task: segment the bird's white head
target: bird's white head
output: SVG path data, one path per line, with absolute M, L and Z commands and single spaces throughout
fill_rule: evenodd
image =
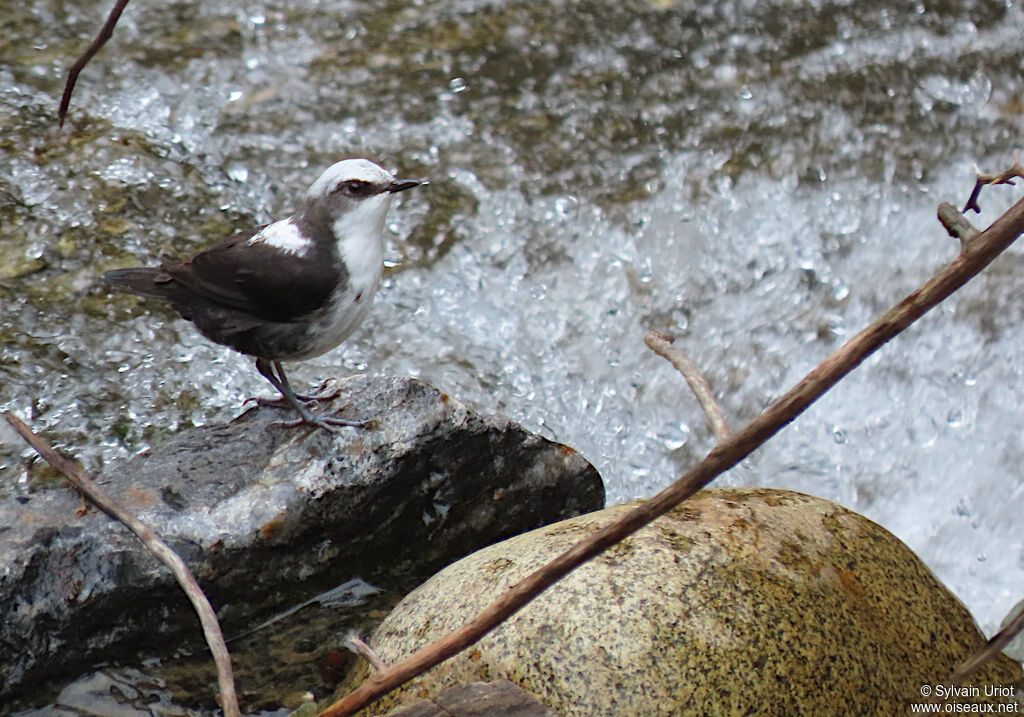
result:
M 326 199 L 333 193 L 346 190 L 351 194 L 351 190 L 362 184 L 378 189 L 377 194 L 385 191 L 395 179 L 393 174 L 375 163 L 366 159 L 345 159 L 334 164 L 324 171 L 320 176 L 309 188 L 306 196 L 311 199 Z
M 380 242 L 386 215 L 393 194 L 423 184 L 423 180 L 397 180 L 392 173 L 367 159 L 345 159 L 329 167 L 307 190 L 304 211 L 310 219 L 326 220 L 332 230 L 335 240 L 342 244 L 354 242 Z

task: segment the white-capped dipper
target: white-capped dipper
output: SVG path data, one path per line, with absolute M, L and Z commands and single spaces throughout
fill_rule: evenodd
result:
M 364 424 L 331 415 L 314 415 L 306 403 L 331 396 L 295 394 L 280 362 L 309 359 L 324 354 L 339 345 L 359 326 L 369 311 L 381 277 L 383 262 L 383 227 L 393 194 L 424 184 L 425 180 L 402 180 L 367 159 L 346 159 L 331 166 L 311 185 L 290 217 L 225 239 L 186 262 L 165 262 L 157 268 L 132 268 L 109 271 L 102 277 L 115 290 L 164 300 L 210 340 L 256 358 L 256 369 L 283 395 L 284 401 L 260 401 L 267 404 L 292 405 L 301 417 L 282 426 L 310 425 L 333 431 L 338 426 Z

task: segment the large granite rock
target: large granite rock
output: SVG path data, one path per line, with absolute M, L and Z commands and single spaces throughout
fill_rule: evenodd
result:
M 898 715 L 922 699 L 923 688 L 946 680 L 954 667 L 985 642 L 969 614 L 901 541 L 874 523 L 827 501 L 787 491 L 762 489 L 707 490 L 577 570 L 473 646 L 360 713 L 375 715 L 461 682 L 508 679 L 547 704 L 557 715 L 690 715 L 697 716 Z M 389 665 L 465 622 L 511 584 L 633 507 L 626 505 L 560 522 L 481 550 L 442 571 L 404 599 L 379 627 L 371 644 Z M 1022 673 L 1009 659 L 1001 658 L 978 674 L 973 685 L 1010 687 Z M 337 692 L 342 695 L 366 677 L 362 667 Z M 1011 698 L 985 696 L 983 688 L 977 702 L 1001 703 Z M 974 700 L 958 699 L 961 708 Z
M 106 470 L 98 482 L 158 531 L 191 566 L 220 615 L 228 633 L 355 577 L 382 584 L 421 580 L 457 557 L 511 535 L 603 506 L 603 486 L 595 470 L 573 450 L 528 433 L 506 419 L 476 415 L 458 402 L 415 380 L 358 377 L 342 382 L 337 408 L 352 402 L 351 415 L 378 417 L 377 427 L 328 432 L 267 427 L 289 414 L 269 408 L 253 409 L 231 423 L 187 430 L 148 452 Z M 51 677 L 70 678 L 96 661 L 117 659 L 126 650 L 176 646 L 200 638 L 192 610 L 169 574 L 125 528 L 94 509 L 80 516 L 78 494 L 63 488 L 0 501 L 0 704 Z
M 553 717 L 553 713 L 538 701 L 506 680 L 489 683 L 475 683 L 448 688 L 429 700 L 424 700 L 409 706 L 400 708 L 388 714 L 387 717 Z

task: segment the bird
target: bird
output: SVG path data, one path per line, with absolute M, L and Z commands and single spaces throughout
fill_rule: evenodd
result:
M 294 213 L 283 219 L 226 238 L 185 261 L 165 261 L 157 267 L 135 267 L 107 271 L 102 278 L 110 290 L 161 300 L 196 327 L 204 337 L 255 359 L 255 368 L 281 395 L 282 399 L 254 399 L 260 404 L 295 408 L 299 419 L 275 424 L 286 427 L 309 426 L 335 432 L 342 426 L 361 426 L 369 422 L 312 413 L 311 404 L 337 396 L 324 394 L 326 382 L 312 394 L 297 394 L 291 386 L 281 362 L 315 358 L 337 347 L 357 329 L 370 310 L 382 274 L 385 220 L 393 195 L 428 183 L 423 179 L 396 179 L 395 175 L 367 158 L 343 159 L 326 169 L 297 201 Z

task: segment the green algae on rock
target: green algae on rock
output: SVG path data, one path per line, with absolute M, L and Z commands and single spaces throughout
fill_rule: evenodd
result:
M 922 687 L 945 681 L 955 666 L 985 642 L 967 610 L 901 541 L 869 520 L 825 500 L 779 489 L 709 489 L 574 572 L 478 643 L 372 707 L 374 715 L 459 682 L 506 678 L 538 697 L 561 715 L 864 715 L 897 714 L 922 697 Z M 483 549 L 442 571 L 407 597 L 377 630 L 372 645 L 389 665 L 464 622 L 505 589 L 583 537 L 625 514 L 632 506 L 622 505 L 548 526 Z M 1003 687 L 1021 678 L 1020 668 L 1003 657 L 976 676 L 973 685 Z M 338 694 L 364 679 L 365 673 L 351 675 Z M 999 701 L 981 689 L 977 700 Z

